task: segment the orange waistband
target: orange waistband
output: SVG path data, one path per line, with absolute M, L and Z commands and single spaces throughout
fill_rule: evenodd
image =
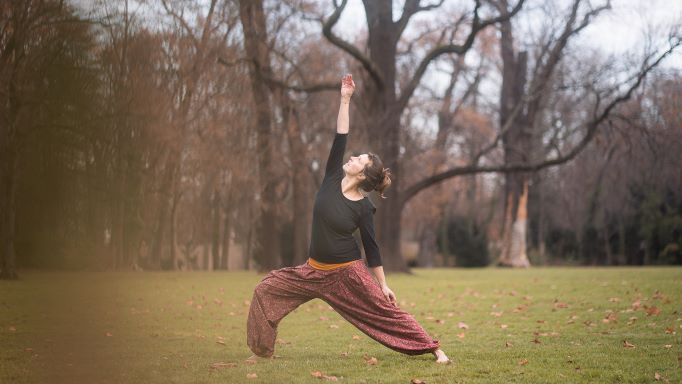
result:
M 312 267 L 319 270 L 333 270 L 342 267 L 346 266 L 352 263 L 357 260 L 343 263 L 333 264 L 321 263 L 311 258 L 309 258 L 307 262 Z

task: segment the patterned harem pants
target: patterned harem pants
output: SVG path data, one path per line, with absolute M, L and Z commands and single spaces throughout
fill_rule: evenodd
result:
M 384 296 L 379 284 L 372 276 L 365 266 L 363 260 L 358 260 L 346 266 L 327 271 L 315 269 L 307 263 L 294 267 L 288 267 L 273 271 L 266 275 L 256 287 L 251 301 L 247 324 L 247 345 L 257 356 L 268 357 L 273 356 L 278 324 L 288 314 L 302 304 L 315 298 L 319 298 L 327 303 L 344 318 L 368 336 L 389 348 L 408 355 L 418 355 L 432 352 L 439 348 L 439 341 L 432 339 L 411 315 L 389 302 Z

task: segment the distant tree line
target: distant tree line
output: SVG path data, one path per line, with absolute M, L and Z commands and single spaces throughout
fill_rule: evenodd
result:
M 366 22 L 360 31 L 341 30 L 347 1 L 326 2 L 309 0 L 99 1 L 87 8 L 79 2 L 51 0 L 6 0 L 0 6 L 0 278 L 16 278 L 18 268 L 121 269 L 271 269 L 306 261 L 312 206 L 334 132 L 334 110 L 341 74 L 352 72 L 361 91 L 352 99 L 350 152 L 378 152 L 396 177 L 386 200 L 374 199 L 378 207 L 375 221 L 386 269 L 406 272 L 409 266 L 458 266 L 556 264 L 681 264 L 682 176 L 680 169 L 682 80 L 679 70 L 663 69 L 659 64 L 681 44 L 679 26 L 664 36 L 651 36 L 646 51 L 626 57 L 608 57 L 579 45 L 576 38 L 597 18 L 610 12 L 610 5 L 574 0 L 566 6 L 527 7 L 524 1 L 493 0 L 464 2 L 406 0 L 399 8 L 391 1 L 363 0 Z M 520 32 L 525 19 L 539 16 L 543 20 L 534 34 Z

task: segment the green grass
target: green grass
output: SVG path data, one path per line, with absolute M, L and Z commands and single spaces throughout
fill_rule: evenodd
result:
M 283 320 L 279 328 L 278 359 L 261 361 L 254 365 L 243 362 L 251 354 L 246 344 L 246 315 L 253 288 L 263 276 L 252 272 L 208 273 L 67 273 L 23 271 L 21 281 L 0 281 L 0 383 L 103 383 L 313 383 L 324 381 L 310 375 L 315 370 L 348 383 L 409 383 L 414 377 L 429 383 L 552 383 L 653 383 L 656 371 L 671 383 L 682 381 L 682 268 L 534 268 L 527 270 L 489 269 L 465 270 L 458 269 L 414 270 L 414 275 L 388 275 L 388 281 L 403 308 L 413 314 L 429 333 L 439 340 L 455 364 L 447 366 L 435 365 L 432 355 L 408 356 L 392 351 L 364 335 L 317 299 L 306 303 Z M 211 362 L 237 363 L 234 367 L 211 369 Z M 378 365 L 367 365 L 364 356 L 378 358 Z M 616 321 L 603 322 L 611 312 Z M 249 373 L 257 373 L 257 379 L 246 379 Z M 469 329 L 459 329 L 458 322 L 467 324 Z M 624 339 L 636 348 L 624 348 Z M 642 306 L 633 310 L 636 299 Z

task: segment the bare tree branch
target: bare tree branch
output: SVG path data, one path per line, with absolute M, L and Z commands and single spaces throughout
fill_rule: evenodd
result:
M 262 78 L 267 82 L 269 86 L 273 86 L 297 92 L 312 93 L 326 91 L 336 91 L 340 89 L 340 82 L 323 82 L 312 84 L 306 84 L 298 85 L 288 84 L 286 81 L 278 79 L 269 74 L 262 72 L 261 73 Z M 218 57 L 217 62 L 222 65 L 229 68 L 242 63 L 248 63 L 251 61 L 246 58 L 239 58 L 233 61 L 229 61 L 221 57 Z
M 347 0 L 343 0 L 340 6 L 335 6 L 335 10 L 331 16 L 323 24 L 323 35 L 333 44 L 346 52 L 360 62 L 362 66 L 366 69 L 379 88 L 382 88 L 384 84 L 383 78 L 380 71 L 372 61 L 361 52 L 353 45 L 336 36 L 332 31 L 333 26 L 337 23 L 347 3 Z
M 406 106 L 414 91 L 419 84 L 430 63 L 441 55 L 451 53 L 462 55 L 466 53 L 472 46 L 478 33 L 485 28 L 493 24 L 510 19 L 520 11 L 525 0 L 518 0 L 518 2 L 511 12 L 483 21 L 480 20 L 479 11 L 481 4 L 481 0 L 476 0 L 476 4 L 474 8 L 472 26 L 471 30 L 464 43 L 460 45 L 454 44 L 443 45 L 434 47 L 429 53 L 427 53 L 420 63 L 412 78 L 402 90 L 397 104 L 400 111 Z
M 615 107 L 630 99 L 634 91 L 640 86 L 646 75 L 666 57 L 682 44 L 682 37 L 678 36 L 671 39 L 671 46 L 652 63 L 647 65 L 648 60 L 643 63 L 643 67 L 637 76 L 637 80 L 622 94 L 614 99 L 598 114 L 591 120 L 585 124 L 587 130 L 583 138 L 565 155 L 531 164 L 516 164 L 483 166 L 471 165 L 453 168 L 426 178 L 410 186 L 401 194 L 402 198 L 401 202 L 402 206 L 422 190 L 455 176 L 478 173 L 500 173 L 523 172 L 532 172 L 549 167 L 566 163 L 574 158 L 591 142 L 599 127 L 609 116 Z
M 397 20 L 394 24 L 397 30 L 396 38 L 400 38 L 406 27 L 411 17 L 415 14 L 422 11 L 426 11 L 438 8 L 444 3 L 444 0 L 440 0 L 438 3 L 420 6 L 420 0 L 407 0 L 403 8 L 403 12 L 399 20 Z
M 161 0 L 161 4 L 167 13 L 172 16 L 172 18 L 178 21 L 187 34 L 192 40 L 195 46 L 199 46 L 199 42 L 194 34 L 194 33 L 182 15 L 177 13 L 170 7 L 168 5 L 166 0 Z

